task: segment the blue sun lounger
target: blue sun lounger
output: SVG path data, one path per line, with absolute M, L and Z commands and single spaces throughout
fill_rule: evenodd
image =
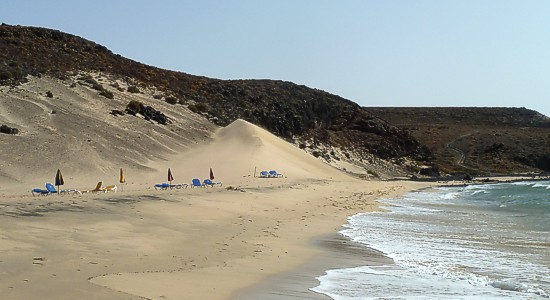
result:
M 78 190 L 74 189 L 69 189 L 65 190 L 59 190 L 59 195 L 74 194 L 74 195 L 81 194 L 82 194 L 82 192 Z M 46 186 L 47 190 L 52 194 L 58 193 L 58 192 L 53 184 L 49 183 L 47 183 Z
M 269 171 L 269 176 L 272 177 L 283 177 L 284 175 L 274 170 L 270 170 L 272 171 Z
M 46 189 L 36 188 L 32 190 L 33 197 L 34 196 L 39 195 L 43 195 L 43 196 L 47 195 L 51 195 L 53 193 L 57 193 L 57 191 L 54 186 L 50 183 L 46 183 Z
M 266 178 L 270 177 L 270 176 L 268 171 L 262 171 L 261 170 L 260 175 L 259 177 L 262 178 Z
M 203 186 L 207 187 L 208 186 L 213 187 L 214 185 L 218 185 L 222 186 L 222 182 L 211 182 L 213 181 L 209 179 L 205 179 L 203 182 Z
M 53 184 L 49 183 L 46 183 L 46 189 L 51 193 L 58 193 L 58 192 Z
M 159 184 L 155 184 L 154 187 L 156 190 L 165 190 L 169 188 L 170 186 L 170 184 L 168 183 L 161 183 Z
M 57 194 L 58 192 L 54 185 L 50 183 L 46 183 L 46 189 L 35 188 L 32 191 L 33 196 L 40 195 L 46 195 Z M 59 193 L 60 195 L 71 194 L 71 193 L 76 195 L 78 194 L 82 194 L 82 192 L 78 190 L 74 189 L 70 189 L 66 190 L 60 190 Z
M 197 187 L 204 187 L 206 186 L 202 183 L 201 182 L 198 178 L 194 178 L 196 179 L 192 179 L 192 184 L 191 186 L 192 188 Z
M 44 196 L 46 195 L 50 195 L 50 192 L 47 190 L 39 188 L 36 188 L 31 191 L 34 197 L 35 196 L 40 195 Z

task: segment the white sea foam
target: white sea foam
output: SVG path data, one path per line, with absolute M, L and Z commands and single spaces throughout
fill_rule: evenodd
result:
M 550 187 L 550 185 L 548 184 L 537 183 L 535 184 L 531 187 L 536 188 L 542 188 L 549 189 Z
M 461 195 L 460 194 L 459 192 L 454 192 L 450 193 L 443 194 L 439 197 L 442 199 L 454 199 Z
M 496 214 L 484 208 L 476 209 L 478 204 L 464 198 L 489 193 L 493 190 L 500 194 L 503 187 L 477 186 L 469 189 L 457 188 L 438 189 L 438 193 L 428 192 L 411 194 L 403 199 L 390 199 L 392 213 L 360 214 L 350 217 L 341 233 L 353 240 L 383 252 L 395 261 L 395 266 L 365 267 L 328 271 L 326 275 L 319 277 L 320 283 L 314 290 L 328 295 L 334 299 L 515 299 L 529 299 L 548 298 L 549 283 L 546 278 L 550 278 L 550 266 L 540 263 L 547 260 L 545 246 L 550 240 L 531 230 L 514 230 L 515 223 L 514 214 Z
M 513 185 L 519 185 L 528 186 L 536 184 L 536 182 L 528 181 L 521 181 L 519 182 L 514 182 L 510 184 Z
M 420 276 L 416 273 L 390 266 L 382 266 L 378 267 L 360 267 L 347 269 L 331 270 L 327 271 L 326 275 L 316 278 L 322 283 L 311 290 L 325 294 L 335 300 L 400 299 L 517 299 L 516 292 L 495 289 L 490 286 L 473 286 L 466 281 L 443 280 L 436 275 L 429 275 Z
M 489 193 L 485 190 L 477 190 L 473 192 L 472 195 L 481 194 L 485 194 Z

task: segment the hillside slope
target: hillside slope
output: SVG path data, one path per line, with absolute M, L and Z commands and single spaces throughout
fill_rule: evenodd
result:
M 320 144 L 341 149 L 348 155 L 333 157 L 330 152 L 318 153 L 328 161 L 346 159 L 359 161 L 372 156 L 384 159 L 395 159 L 407 157 L 417 161 L 426 161 L 431 153 L 409 134 L 368 113 L 355 103 L 329 93 L 288 82 L 268 80 L 218 80 L 165 70 L 145 65 L 114 54 L 105 47 L 76 36 L 48 29 L 3 24 L 0 28 L 0 81 L 7 85 L 24 81 L 27 75 L 39 76 L 47 74 L 63 80 L 70 74 L 81 71 L 102 73 L 135 83 L 137 87 L 155 87 L 160 93 L 158 98 L 175 104 L 174 110 L 188 108 L 205 116 L 216 125 L 224 126 L 240 118 L 262 126 L 278 136 L 307 145 Z
M 154 90 L 144 90 L 140 93 L 122 92 L 111 86 L 127 87 L 125 83 L 104 75 L 94 74 L 79 74 L 74 76 L 69 76 L 64 80 L 45 77 L 40 78 L 29 76 L 28 82 L 14 87 L 0 86 L 0 124 L 6 124 L 19 130 L 19 134 L 0 134 L 0 183 L 3 189 L 15 188 L 19 185 L 42 187 L 44 181 L 51 182 L 57 168 L 61 168 L 67 182 L 82 187 L 93 187 L 98 180 L 117 182 L 118 167 L 128 168 L 128 172 L 146 173 L 154 170 L 149 167 L 150 162 L 167 159 L 170 155 L 191 149 L 209 140 L 212 133 L 217 127 L 206 119 L 186 109 L 173 110 L 171 104 L 155 100 L 152 96 Z M 119 115 L 111 114 L 112 110 L 124 110 L 130 100 L 140 101 L 161 111 L 168 117 L 170 124 L 164 125 L 145 119 L 142 115 L 133 116 L 129 114 Z M 83 80 L 77 78 L 91 78 L 102 84 L 104 88 L 114 94 L 114 99 L 108 99 L 102 96 Z
M 63 97 L 71 97 L 75 84 L 86 89 L 87 97 L 80 97 L 79 102 L 85 103 L 90 95 L 94 100 L 88 108 L 102 107 L 100 112 L 77 112 L 71 119 L 85 121 L 87 117 L 74 117 L 80 115 L 92 115 L 105 129 L 99 136 L 106 142 L 114 131 L 109 130 L 112 109 L 124 110 L 129 101 L 138 100 L 164 113 L 170 112 L 170 119 L 176 127 L 164 126 L 173 139 L 157 139 L 157 133 L 138 126 L 133 128 L 137 136 L 153 141 L 161 149 L 173 149 L 174 144 L 185 145 L 186 135 L 201 137 L 200 131 L 187 131 L 186 120 L 192 119 L 207 131 L 201 136 L 208 136 L 215 125 L 225 126 L 238 119 L 243 119 L 266 129 L 330 164 L 356 174 L 390 176 L 414 173 L 426 166 L 433 166 L 437 174 L 438 165 L 444 173 L 466 172 L 476 174 L 493 174 L 550 171 L 550 152 L 548 144 L 548 119 L 538 113 L 524 109 L 490 108 L 361 108 L 356 103 L 326 92 L 289 82 L 270 80 L 219 80 L 151 67 L 113 53 L 103 46 L 76 36 L 49 29 L 1 24 L 0 29 L 0 83 L 5 101 L 1 103 L 7 110 L 27 107 L 24 96 L 16 95 L 27 90 L 36 90 L 30 101 L 44 110 L 54 110 L 60 103 L 66 113 L 72 113 L 72 100 Z M 24 125 L 19 125 L 22 121 L 2 110 L 0 114 L 0 125 L 21 129 L 23 137 L 30 124 L 45 117 L 33 118 Z M 67 91 L 56 94 L 60 101 L 53 103 L 46 93 L 48 84 L 39 80 L 61 83 Z M 59 123 L 43 125 L 55 132 Z M 3 141 L 15 138 L 0 135 Z M 132 159 L 132 164 L 139 165 L 139 160 Z M 52 153 L 64 153 L 61 149 Z M 2 154 L 11 157 L 14 153 Z
M 473 107 L 459 108 L 442 107 L 436 108 L 403 108 L 373 107 L 364 109 L 372 114 L 385 119 L 399 127 L 412 133 L 418 140 L 427 145 L 434 154 L 434 159 L 444 172 L 465 172 L 475 174 L 508 174 L 512 173 L 550 171 L 550 119 L 542 114 L 523 108 L 477 108 Z

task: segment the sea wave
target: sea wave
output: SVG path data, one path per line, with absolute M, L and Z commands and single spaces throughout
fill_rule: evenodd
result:
M 550 240 L 544 237 L 547 230 L 518 226 L 516 222 L 529 225 L 531 215 L 522 213 L 521 198 L 506 197 L 510 187 L 530 186 L 535 184 L 509 185 L 504 184 L 469 188 L 454 187 L 411 194 L 402 199 L 387 199 L 391 213 L 367 213 L 351 216 L 341 233 L 352 240 L 380 251 L 395 261 L 395 265 L 354 269 L 332 270 L 320 278 L 321 284 L 315 289 L 336 299 L 434 299 L 524 299 L 547 298 L 550 286 L 543 278 L 550 278 L 550 267 L 544 252 Z M 389 290 L 388 279 L 394 281 L 393 286 Z M 512 205 L 511 209 L 505 208 L 508 204 Z

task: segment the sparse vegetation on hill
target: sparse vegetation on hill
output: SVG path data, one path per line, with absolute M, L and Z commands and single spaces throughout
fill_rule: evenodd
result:
M 173 95 L 180 99 L 187 99 L 182 104 L 187 104 L 190 110 L 202 114 L 216 124 L 224 126 L 239 118 L 255 123 L 286 139 L 297 137 L 301 139 L 313 139 L 321 143 L 337 147 L 357 148 L 360 153 L 371 153 L 385 159 L 409 157 L 419 161 L 427 160 L 431 153 L 406 132 L 364 111 L 357 104 L 326 92 L 287 82 L 270 80 L 218 80 L 150 67 L 114 54 L 105 47 L 76 36 L 49 29 L 19 26 L 2 25 L 0 29 L 0 58 L 2 62 L 0 70 L 12 73 L 14 67 L 20 71 L 17 76 L 10 75 L 3 83 L 14 83 L 28 75 L 36 75 L 47 74 L 61 78 L 76 71 L 90 71 L 107 73 L 157 88 L 167 95 Z M 130 85 L 127 90 L 132 93 L 139 92 L 138 86 Z M 94 82 L 84 79 L 86 83 L 99 88 Z M 109 98 L 102 89 L 98 89 L 105 97 Z M 166 98 L 167 103 L 172 103 L 171 98 Z
M 48 75 L 63 79 L 80 71 L 108 74 L 124 84 L 112 81 L 107 88 L 89 76 L 80 77 L 78 83 L 98 91 L 106 100 L 115 97 L 111 91 L 125 92 L 132 97 L 143 93 L 150 87 L 154 87 L 154 98 L 174 105 L 174 110 L 188 109 L 222 127 L 240 118 L 261 126 L 281 137 L 300 145 L 312 145 L 303 149 L 325 160 L 334 162 L 347 161 L 362 165 L 374 164 L 375 158 L 385 160 L 411 173 L 436 174 L 440 172 L 501 173 L 549 170 L 548 121 L 544 116 L 528 110 L 487 109 L 483 110 L 452 109 L 364 109 L 353 102 L 323 91 L 285 81 L 267 80 L 219 80 L 151 67 L 113 53 L 103 46 L 76 36 L 50 29 L 4 25 L 0 26 L 0 84 L 11 85 L 24 82 L 27 75 Z M 137 110 L 128 109 L 128 113 L 138 113 L 163 125 L 170 122 L 163 114 L 148 106 Z
M 550 119 L 535 111 L 523 108 L 442 108 L 364 108 L 369 112 L 392 123 L 410 132 L 422 143 L 428 146 L 434 155 L 434 160 L 446 173 L 463 172 L 473 174 L 506 174 L 518 172 L 538 172 L 543 171 L 550 172 Z

